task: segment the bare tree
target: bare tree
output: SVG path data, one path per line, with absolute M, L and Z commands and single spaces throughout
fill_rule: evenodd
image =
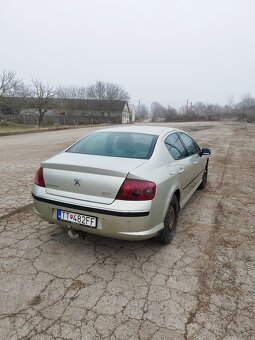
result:
M 122 100 L 127 101 L 131 98 L 130 97 L 126 90 L 121 86 L 117 84 L 106 83 L 106 88 L 105 93 L 107 101 L 108 100 Z
M 56 89 L 55 94 L 56 92 L 56 98 L 61 99 L 74 99 L 76 95 L 76 92 L 74 87 L 72 86 L 60 86 Z
M 227 105 L 230 109 L 234 109 L 235 105 L 234 95 L 232 94 L 228 96 L 227 101 Z
M 247 93 L 242 96 L 241 101 L 240 103 L 242 107 L 246 108 L 253 107 L 255 106 L 255 97 L 254 99 L 250 93 Z
M 83 99 L 81 100 L 87 99 L 87 90 L 85 87 L 81 86 L 59 86 L 56 90 L 55 94 L 56 98 L 56 102 L 58 109 L 58 111 L 62 114 L 67 115 L 71 115 L 73 111 L 74 101 L 72 100 Z
M 46 113 L 56 107 L 56 104 L 54 100 L 55 92 L 55 91 L 52 87 L 47 84 L 45 84 L 41 81 L 32 79 L 32 84 L 30 88 L 30 96 L 29 105 L 32 110 L 33 108 L 33 113 L 36 117 L 37 115 L 38 122 L 38 126 L 39 128 L 42 124 Z
M 2 113 L 6 113 L 10 114 L 19 113 L 26 105 L 26 99 L 28 95 L 28 90 L 26 85 L 19 79 L 17 79 L 15 71 L 6 71 L 4 70 L 0 76 L 0 109 Z
M 20 80 L 16 78 L 16 73 L 13 71 L 8 71 L 4 70 L 0 76 L 0 96 L 1 98 L 6 97 L 13 97 L 19 86 L 21 82 Z
M 139 102 L 139 104 L 136 108 L 136 116 L 138 120 L 143 120 L 148 119 L 149 115 L 149 111 L 147 106 L 144 104 L 140 104 Z
M 151 104 L 151 108 L 152 120 L 153 122 L 157 121 L 158 117 L 159 118 L 165 117 L 167 110 L 166 108 L 159 103 L 158 102 L 154 102 Z
M 254 122 L 255 120 L 255 98 L 252 97 L 251 94 L 247 93 L 248 94 L 243 95 L 241 99 L 241 102 L 237 104 L 235 108 L 238 115 L 239 120 L 244 120 L 248 122 Z
M 76 88 L 75 86 L 75 90 L 76 98 L 79 99 L 87 99 L 87 89 L 85 87 L 81 86 L 77 86 Z
M 121 85 L 115 84 L 99 81 L 98 81 L 93 85 L 91 85 L 87 87 L 87 97 L 88 99 L 109 100 L 122 100 L 127 101 L 131 98 L 130 97 L 128 93 Z
M 106 87 L 104 82 L 98 81 L 97 80 L 96 84 L 88 86 L 87 89 L 87 98 L 90 99 L 95 99 L 102 100 L 106 99 L 105 97 L 105 93 Z
M 168 108 L 167 109 L 165 118 L 167 122 L 176 121 L 177 119 L 178 114 L 177 110 L 173 107 L 169 105 L 168 104 Z
M 56 90 L 56 97 L 60 99 L 86 99 L 87 97 L 87 90 L 85 87 L 79 86 L 59 86 Z

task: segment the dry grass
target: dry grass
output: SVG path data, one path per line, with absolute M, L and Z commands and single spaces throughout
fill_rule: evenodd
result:
M 61 125 L 57 126 L 53 125 L 39 128 L 37 126 L 31 125 L 20 124 L 3 121 L 0 121 L 0 136 L 20 134 L 34 132 L 40 132 L 52 130 L 52 131 L 59 130 L 70 129 L 81 127 L 83 126 L 70 126 L 66 125 L 62 126 Z

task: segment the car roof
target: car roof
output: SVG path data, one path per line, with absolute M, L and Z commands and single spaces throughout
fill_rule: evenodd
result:
M 126 126 L 121 126 L 110 128 L 108 128 L 96 131 L 97 132 L 107 131 L 118 132 L 127 132 L 144 133 L 156 135 L 158 135 L 158 136 L 169 132 L 176 131 L 181 131 L 180 129 L 168 127 L 152 125 L 128 125 Z

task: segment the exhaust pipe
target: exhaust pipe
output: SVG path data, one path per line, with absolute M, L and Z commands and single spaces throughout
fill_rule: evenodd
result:
M 85 239 L 85 238 L 87 235 L 85 232 L 73 230 L 74 229 L 69 229 L 68 232 L 68 236 L 73 239 L 76 239 L 80 237 L 80 238 Z
M 79 233 L 72 229 L 69 229 L 68 232 L 68 236 L 73 239 L 77 239 L 79 237 Z

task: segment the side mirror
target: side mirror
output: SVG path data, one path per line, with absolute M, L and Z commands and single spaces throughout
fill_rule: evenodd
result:
M 210 149 L 206 148 L 202 148 L 202 149 L 199 154 L 201 156 L 209 156 L 211 153 Z

